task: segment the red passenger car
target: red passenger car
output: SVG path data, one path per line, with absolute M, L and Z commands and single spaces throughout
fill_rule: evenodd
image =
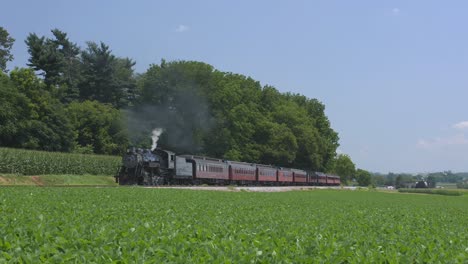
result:
M 319 172 L 311 172 L 309 176 L 309 183 L 316 185 L 326 185 L 327 183 L 327 176 L 325 173 Z
M 277 168 L 272 166 L 257 164 L 256 165 L 257 169 L 258 181 L 260 184 L 271 184 L 277 182 Z
M 317 181 L 318 185 L 326 185 L 327 183 L 327 175 L 324 173 L 320 172 L 316 172 L 317 176 Z
M 194 179 L 206 179 L 221 180 L 225 180 L 225 181 L 229 180 L 229 174 L 228 165 L 224 161 L 217 159 L 209 158 L 205 157 L 191 156 L 191 160 L 193 161 L 194 171 L 195 171 L 194 175 Z
M 335 186 L 340 185 L 340 177 L 338 176 L 332 175 L 328 175 L 327 178 L 327 185 L 333 185 Z
M 279 168 L 277 174 L 278 172 L 278 182 L 282 183 L 289 182 L 293 182 L 293 172 L 291 169 L 285 168 Z
M 253 164 L 241 162 L 229 161 L 228 164 L 230 165 L 229 170 L 229 178 L 231 181 L 246 182 L 254 182 L 257 180 L 256 173 L 256 166 Z
M 293 173 L 293 178 L 295 183 L 307 183 L 307 172 L 302 170 L 295 169 L 291 169 Z

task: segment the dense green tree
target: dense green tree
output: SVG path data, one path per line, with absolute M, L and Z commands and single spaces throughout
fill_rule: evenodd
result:
M 372 182 L 372 180 L 371 173 L 365 170 L 361 169 L 357 169 L 355 175 L 356 181 L 357 181 L 359 186 L 369 186 Z
M 7 72 L 6 66 L 7 62 L 12 61 L 14 57 L 11 53 L 11 49 L 15 40 L 15 39 L 10 36 L 7 30 L 2 27 L 0 27 L 0 70 L 4 72 Z
M 347 183 L 353 179 L 355 175 L 355 164 L 354 164 L 349 156 L 345 154 L 339 154 L 335 159 L 333 163 L 333 172 L 341 177 L 341 181 L 345 183 Z
M 11 72 L 10 77 L 11 81 L 17 90 L 27 98 L 27 104 L 21 112 L 23 121 L 18 124 L 18 132 L 11 143 L 14 146 L 51 151 L 70 151 L 73 147 L 73 133 L 68 119 L 66 115 L 62 104 L 55 98 L 50 93 L 47 86 L 37 77 L 31 69 L 16 69 Z M 22 96 L 18 96 L 18 100 L 24 105 L 24 100 Z
M 31 115 L 30 107 L 31 103 L 29 99 L 17 89 L 6 74 L 0 72 L 0 146 L 17 147 L 21 147 L 21 143 L 17 140 L 19 136 L 23 131 L 26 126 L 27 121 Z
M 77 152 L 87 151 L 91 148 L 94 153 L 101 154 L 122 154 L 125 150 L 128 144 L 126 131 L 120 111 L 109 105 L 100 103 L 96 101 L 86 101 L 82 102 L 73 102 L 68 105 L 66 112 L 71 121 L 72 127 L 75 132 L 76 142 L 76 148 Z

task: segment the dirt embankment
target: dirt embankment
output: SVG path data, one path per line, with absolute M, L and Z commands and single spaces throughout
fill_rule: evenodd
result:
M 33 181 L 36 185 L 40 186 L 43 186 L 44 184 L 39 176 L 31 176 L 31 177 L 32 183 Z
M 8 176 L 0 175 L 0 185 L 41 185 L 42 187 L 42 183 L 41 180 L 39 176 Z

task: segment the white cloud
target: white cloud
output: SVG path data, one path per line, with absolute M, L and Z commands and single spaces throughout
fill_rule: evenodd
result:
M 468 145 L 468 140 L 465 136 L 464 134 L 458 134 L 448 137 L 440 138 L 440 137 L 432 139 L 426 140 L 428 139 L 419 139 L 417 143 L 417 146 L 423 148 L 429 148 L 440 147 L 451 146 Z
M 464 121 L 460 122 L 456 124 L 453 125 L 453 128 L 460 129 L 468 129 L 468 121 Z
M 179 25 L 176 29 L 175 31 L 179 33 L 181 33 L 189 30 L 189 27 L 185 25 Z
M 392 12 L 394 15 L 398 15 L 400 13 L 400 9 L 398 8 L 394 8 L 393 7 Z

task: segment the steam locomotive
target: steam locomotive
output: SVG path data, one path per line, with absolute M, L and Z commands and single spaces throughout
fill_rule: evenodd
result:
M 183 185 L 186 184 L 210 184 L 225 185 L 229 184 L 244 185 L 321 185 L 336 186 L 341 184 L 339 176 L 326 174 L 321 172 L 309 172 L 299 169 L 278 167 L 266 165 L 225 160 L 200 156 L 188 155 L 177 155 L 173 152 L 157 148 L 153 150 L 145 149 L 129 148 L 122 158 L 122 164 L 115 178 L 117 183 L 121 185 L 146 185 L 153 186 L 169 184 Z

